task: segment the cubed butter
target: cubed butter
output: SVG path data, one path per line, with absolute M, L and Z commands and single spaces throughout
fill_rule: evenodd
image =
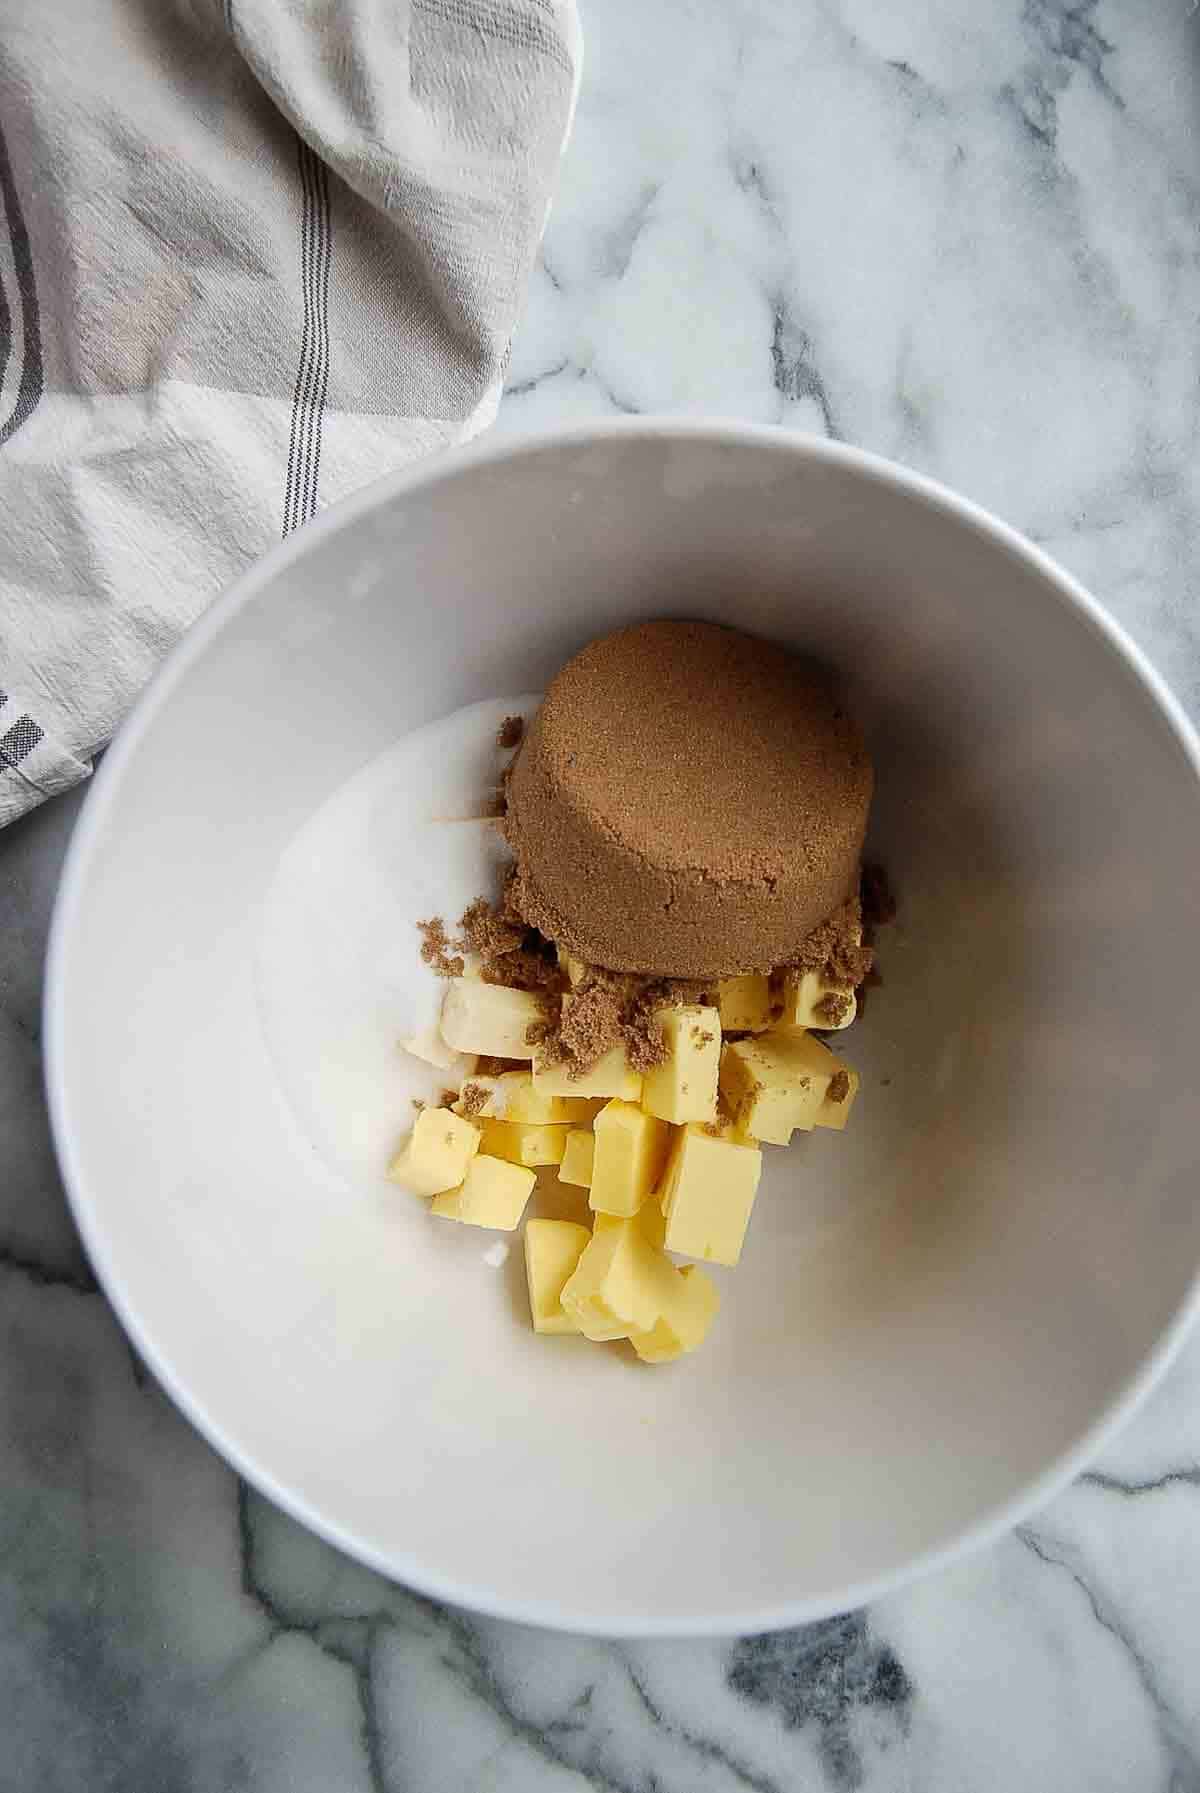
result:
M 649 1243 L 657 1250 L 662 1251 L 665 1245 L 666 1221 L 659 1201 L 656 1197 L 646 1201 L 634 1217 L 640 1230 Z M 601 1211 L 592 1211 L 592 1231 L 596 1234 L 610 1228 L 619 1228 L 624 1226 L 628 1217 L 614 1216 Z
M 816 1118 L 816 1126 L 841 1130 L 845 1128 L 851 1107 L 858 1092 L 860 1081 L 859 1073 L 847 1066 L 843 1066 L 840 1076 L 846 1080 L 842 1083 L 838 1074 L 833 1078 Z
M 595 1144 L 595 1134 L 589 1129 L 573 1128 L 568 1131 L 563 1157 L 558 1170 L 559 1180 L 564 1183 L 589 1189 L 592 1180 Z
M 504 1118 L 514 1122 L 525 1122 L 538 1125 L 567 1124 L 578 1126 L 589 1125 L 604 1103 L 600 1097 L 561 1096 L 547 1093 L 540 1080 L 536 1087 L 531 1071 L 511 1071 L 502 1073 L 498 1081 L 503 1092 Z
M 697 1349 L 704 1339 L 719 1309 L 719 1293 L 711 1278 L 695 1264 L 679 1269 L 678 1281 L 670 1300 L 666 1301 L 653 1328 L 645 1332 L 632 1332 L 628 1337 L 639 1358 L 648 1363 L 668 1362 Z
M 561 1295 L 565 1284 L 577 1267 L 579 1259 L 591 1238 L 588 1228 L 573 1222 L 533 1217 L 527 1222 L 524 1233 L 524 1253 L 533 1328 L 537 1333 L 578 1333 L 579 1327 L 561 1306 Z
M 418 1114 L 411 1133 L 388 1167 L 389 1178 L 421 1196 L 436 1196 L 460 1185 L 480 1145 L 480 1131 L 472 1123 L 443 1108 L 425 1108 Z
M 721 1046 L 721 1025 L 718 1010 L 711 1006 L 689 1005 L 656 1010 L 655 1019 L 665 1038 L 668 1056 L 665 1061 L 644 1074 L 641 1104 L 650 1115 L 669 1123 L 710 1122 L 716 1119 Z
M 716 990 L 717 1006 L 721 1028 L 726 1032 L 764 1032 L 772 1023 L 772 998 L 768 976 L 761 974 L 745 974 L 721 980 Z
M 782 1012 L 777 1023 L 781 1029 L 812 1029 L 834 1031 L 849 1027 L 858 1012 L 854 987 L 834 984 L 817 972 L 788 973 L 784 978 L 781 992 Z
M 636 1103 L 642 1094 L 642 1076 L 629 1067 L 623 1046 L 617 1045 L 601 1056 L 591 1068 L 577 1077 L 572 1077 L 567 1063 L 551 1063 L 540 1049 L 533 1053 L 533 1089 L 542 1095 L 575 1098 L 613 1098 Z
M 681 1273 L 655 1246 L 637 1219 L 608 1218 L 603 1225 L 598 1225 L 561 1293 L 562 1307 L 588 1339 L 604 1341 L 652 1331 L 673 1293 L 673 1280 Z
M 459 1186 L 435 1197 L 431 1205 L 431 1213 L 467 1224 L 507 1231 L 515 1231 L 536 1181 L 536 1171 L 479 1152 L 469 1163 L 465 1176 Z
M 754 1137 L 773 1144 L 787 1145 L 794 1129 L 812 1130 L 834 1075 L 848 1067 L 809 1033 L 781 1030 L 725 1044 L 721 1059 L 720 1084 L 722 1095 L 737 1124 Z
M 589 1199 L 591 1208 L 617 1217 L 636 1214 L 659 1181 L 670 1144 L 670 1126 L 634 1104 L 614 1098 L 597 1115 L 593 1124 L 595 1147 Z
M 460 1079 L 474 1070 L 475 1058 L 473 1054 L 464 1054 L 450 1047 L 443 1038 L 437 1025 L 429 1025 L 402 1039 L 400 1045 L 404 1051 L 437 1069 L 449 1073 L 456 1079 Z
M 666 1221 L 666 1248 L 692 1257 L 734 1266 L 738 1261 L 761 1173 L 762 1155 L 757 1147 L 736 1144 L 699 1125 L 688 1125 L 676 1135 L 661 1192 L 661 1205 Z
M 510 1163 L 532 1168 L 561 1164 L 570 1128 L 565 1125 L 540 1125 L 504 1120 L 484 1120 L 482 1127 L 481 1151 Z
M 443 1004 L 440 1025 L 442 1037 L 448 1046 L 460 1052 L 518 1060 L 531 1060 L 535 1050 L 526 1037 L 529 1030 L 545 1020 L 545 1011 L 539 999 L 530 993 L 466 978 L 455 978 L 450 982 Z

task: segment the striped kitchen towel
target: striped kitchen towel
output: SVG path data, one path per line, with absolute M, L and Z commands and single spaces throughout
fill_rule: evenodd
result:
M 0 824 L 80 780 L 178 634 L 251 559 L 327 503 L 382 472 L 476 433 L 494 417 L 508 352 L 574 106 L 581 52 L 573 0 L 7 0 L 0 36 Z

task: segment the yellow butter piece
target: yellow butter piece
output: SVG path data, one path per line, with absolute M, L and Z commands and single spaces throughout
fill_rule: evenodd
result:
M 499 1077 L 473 1074 L 464 1078 L 461 1085 L 459 1099 L 453 1105 L 453 1111 L 470 1119 L 504 1118 L 504 1094 Z M 471 1106 L 467 1102 L 468 1092 L 474 1092 Z
M 629 1067 L 623 1046 L 617 1045 L 604 1054 L 591 1068 L 578 1077 L 572 1077 L 566 1063 L 550 1063 L 541 1049 L 534 1052 L 533 1065 L 533 1089 L 542 1095 L 575 1098 L 614 1098 L 637 1103 L 642 1093 L 642 1076 Z
M 535 1171 L 479 1152 L 469 1163 L 464 1179 L 459 1186 L 435 1197 L 429 1210 L 434 1214 L 468 1224 L 513 1232 L 517 1226 L 536 1181 Z
M 737 1124 L 758 1139 L 786 1146 L 794 1129 L 812 1130 L 834 1074 L 848 1067 L 812 1035 L 797 1031 L 781 1030 L 726 1044 L 721 1055 L 720 1090 Z
M 664 1121 L 676 1124 L 713 1121 L 716 1117 L 721 1045 L 721 1022 L 717 1008 L 708 1006 L 689 1005 L 656 1010 L 654 1019 L 665 1037 L 668 1059 L 645 1073 L 640 1101 L 648 1113 Z
M 757 1147 L 737 1144 L 702 1126 L 688 1125 L 676 1135 L 661 1192 L 661 1205 L 666 1221 L 666 1248 L 694 1258 L 735 1266 L 738 1261 L 761 1173 L 762 1153 Z
M 461 1078 L 474 1070 L 475 1056 L 459 1052 L 450 1047 L 443 1038 L 437 1025 L 430 1025 L 402 1039 L 399 1044 L 404 1051 L 435 1068 L 449 1073 L 456 1078 Z
M 443 1002 L 440 1024 L 441 1037 L 449 1047 L 465 1053 L 519 1060 L 532 1060 L 534 1049 L 527 1039 L 528 1030 L 546 1019 L 543 1004 L 531 993 L 467 978 L 455 978 L 450 983 Z
M 557 1165 L 561 1163 L 570 1128 L 565 1125 L 540 1125 L 504 1120 L 489 1119 L 483 1122 L 481 1150 L 485 1153 L 513 1164 L 534 1167 Z
M 618 1217 L 636 1214 L 659 1181 L 670 1143 L 670 1128 L 666 1122 L 656 1118 L 630 1102 L 614 1099 L 601 1109 L 593 1124 L 595 1147 L 589 1199 L 592 1208 Z
M 422 1197 L 436 1196 L 459 1185 L 480 1145 L 480 1129 L 445 1108 L 425 1108 L 418 1114 L 412 1131 L 389 1165 L 388 1177 Z
M 634 1217 L 640 1230 L 648 1242 L 659 1252 L 665 1247 L 666 1221 L 659 1201 L 656 1197 L 645 1202 Z M 592 1211 L 592 1234 L 597 1234 L 607 1229 L 623 1227 L 630 1217 L 615 1216 L 601 1211 Z
M 536 1087 L 531 1071 L 503 1072 L 498 1079 L 504 1107 L 503 1118 L 512 1121 L 543 1125 L 556 1124 L 589 1125 L 603 1104 L 603 1099 L 549 1094 L 540 1081 Z
M 854 987 L 834 984 L 817 972 L 810 971 L 801 973 L 788 973 L 784 979 L 781 993 L 782 1013 L 778 1022 L 779 1027 L 836 1031 L 849 1026 L 858 1012 Z
M 595 1145 L 595 1136 L 590 1129 L 574 1128 L 568 1131 L 563 1157 L 558 1170 L 559 1180 L 564 1183 L 586 1188 L 591 1186 Z
M 569 1221 L 533 1218 L 527 1222 L 524 1233 L 524 1253 L 533 1329 L 544 1334 L 576 1333 L 579 1329 L 573 1318 L 563 1310 L 560 1299 L 564 1285 L 573 1274 L 583 1251 L 592 1237 L 587 1227 Z
M 697 1349 L 704 1339 L 719 1309 L 719 1293 L 711 1278 L 695 1264 L 680 1268 L 679 1282 L 672 1299 L 666 1302 L 653 1328 L 645 1332 L 632 1332 L 628 1337 L 639 1358 L 648 1363 L 668 1362 Z
M 561 1305 L 585 1336 L 597 1342 L 651 1331 L 671 1299 L 674 1279 L 681 1274 L 654 1244 L 637 1218 L 608 1217 L 603 1224 L 597 1224 L 576 1268 L 562 1289 Z
M 816 1117 L 816 1126 L 841 1130 L 845 1128 L 850 1110 L 860 1087 L 860 1074 L 847 1066 L 842 1066 L 847 1082 L 845 1094 L 840 1100 L 835 1100 L 831 1093 L 827 1093 Z
M 726 1032 L 757 1032 L 766 1030 L 772 1023 L 771 1007 L 772 1001 L 769 978 L 763 974 L 745 974 L 721 980 L 717 987 L 716 1002 L 721 1028 Z

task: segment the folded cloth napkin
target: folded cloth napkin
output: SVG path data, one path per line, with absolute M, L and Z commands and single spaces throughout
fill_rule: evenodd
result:
M 494 417 L 510 343 L 574 106 L 581 54 L 574 0 L 7 0 L 0 37 L 0 824 L 78 781 L 183 628 L 267 544 L 371 477 L 475 433 Z

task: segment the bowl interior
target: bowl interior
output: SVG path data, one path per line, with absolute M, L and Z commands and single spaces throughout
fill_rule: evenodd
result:
M 611 1630 L 748 1627 L 835 1609 L 989 1521 L 1067 1454 L 1130 1386 L 1186 1299 L 1200 1254 L 1192 1064 L 1199 1025 L 1191 924 L 1200 869 L 1196 774 L 1181 740 L 1139 674 L 1051 571 L 1005 536 L 866 461 L 784 437 L 641 429 L 475 457 L 354 501 L 279 551 L 185 644 L 102 774 L 81 828 L 60 912 L 51 1003 L 52 1094 L 65 1166 L 88 1243 L 127 1324 L 191 1414 L 265 1488 L 354 1551 L 431 1590 L 530 1619 Z M 263 1022 L 261 957 L 280 860 L 317 811 L 399 738 L 464 706 L 539 690 L 571 651 L 599 632 L 656 613 L 712 617 L 812 650 L 840 669 L 871 737 L 878 777 L 873 846 L 899 891 L 900 921 L 882 940 L 883 983 L 845 1046 L 864 1079 L 851 1128 L 771 1152 L 742 1266 L 721 1274 L 724 1309 L 702 1356 L 653 1373 L 583 1341 L 535 1339 L 524 1320 L 519 1250 L 496 1266 L 492 1235 L 438 1225 L 380 1176 L 374 1156 L 317 1149 Z M 384 779 L 362 801 L 353 846 L 317 855 L 311 919 L 273 958 L 277 982 L 347 931 L 380 951 L 380 991 L 415 947 L 407 923 L 433 906 L 440 870 Z M 347 1115 L 404 1126 L 407 1088 L 390 1049 L 361 1083 L 332 1026 L 320 1068 Z M 357 893 L 360 848 L 396 905 L 390 947 Z

